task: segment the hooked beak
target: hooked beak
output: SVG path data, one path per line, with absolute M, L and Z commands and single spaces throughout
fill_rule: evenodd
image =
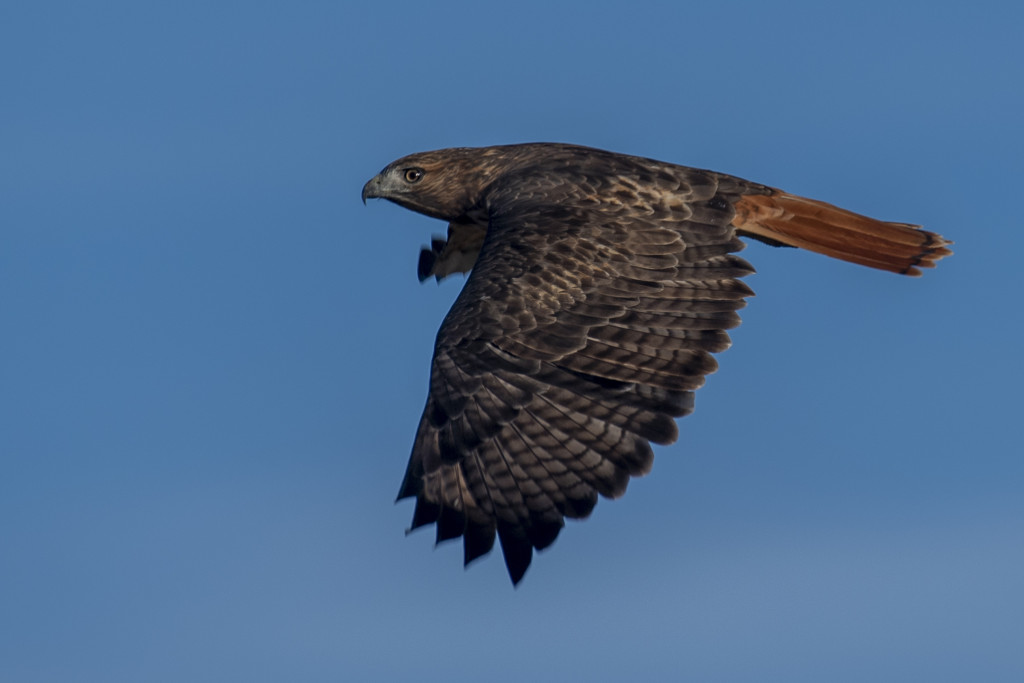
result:
M 383 187 L 382 189 L 383 180 L 380 174 L 378 174 L 364 185 L 361 196 L 365 206 L 367 198 L 379 198 L 383 197 Z

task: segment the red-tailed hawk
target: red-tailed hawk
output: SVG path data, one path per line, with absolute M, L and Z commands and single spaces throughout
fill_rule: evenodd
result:
M 750 290 L 740 279 L 754 269 L 739 256 L 742 235 L 772 244 L 798 247 L 879 269 L 915 276 L 951 252 L 942 236 L 906 224 L 879 221 L 820 202 L 720 173 L 566 144 L 526 144 L 483 148 L 458 148 L 415 154 L 393 162 L 363 187 L 362 198 L 385 198 L 411 210 L 449 222 L 447 241 L 438 239 L 420 255 L 419 278 L 473 271 L 438 332 L 431 370 L 429 394 L 398 498 L 416 497 L 412 529 L 435 522 L 438 542 L 463 536 L 465 564 L 491 551 L 497 533 L 512 582 L 519 583 L 531 561 L 533 550 L 550 546 L 568 518 L 587 518 L 600 495 L 613 499 L 624 494 L 630 477 L 648 473 L 654 461 L 650 443 L 671 444 L 677 437 L 676 419 L 693 411 L 693 393 L 718 366 L 711 354 L 725 350 Z

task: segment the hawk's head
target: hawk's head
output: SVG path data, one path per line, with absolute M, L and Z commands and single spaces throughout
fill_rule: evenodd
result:
M 494 148 L 455 148 L 409 155 L 391 163 L 365 185 L 362 191 L 363 202 L 370 198 L 385 198 L 411 210 L 436 218 L 451 221 L 457 220 L 479 204 L 487 188 L 500 172 L 501 164 Z

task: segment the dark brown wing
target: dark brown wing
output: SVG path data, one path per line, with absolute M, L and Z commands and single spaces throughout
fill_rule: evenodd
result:
M 586 518 L 600 495 L 611 498 L 624 494 L 630 476 L 648 473 L 654 459 L 649 442 L 668 445 L 678 436 L 674 419 L 692 411 L 693 392 L 717 366 L 712 354 L 729 346 L 727 330 L 740 322 L 736 311 L 752 291 L 737 279 L 753 271 L 745 261 L 731 254 L 743 248 L 730 226 L 737 198 L 758 188 L 735 178 L 681 167 L 637 165 L 626 169 L 587 167 L 541 173 L 529 170 L 500 182 L 488 197 L 490 224 L 478 261 L 438 334 L 427 402 L 399 498 L 417 497 L 412 528 L 436 522 L 438 542 L 463 535 L 466 564 L 491 550 L 497 532 L 512 581 L 519 582 L 531 561 L 533 550 L 551 545 L 567 518 Z

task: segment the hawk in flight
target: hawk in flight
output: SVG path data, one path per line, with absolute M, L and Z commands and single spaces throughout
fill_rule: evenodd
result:
M 512 583 L 520 582 L 536 550 L 550 546 L 567 518 L 587 518 L 600 496 L 622 496 L 631 478 L 652 469 L 652 444 L 671 444 L 677 437 L 676 419 L 693 411 L 693 393 L 718 366 L 712 354 L 725 350 L 750 290 L 741 280 L 754 269 L 734 253 L 744 248 L 741 235 L 778 246 L 799 247 L 858 264 L 915 277 L 951 252 L 946 239 L 913 225 L 880 221 L 729 175 L 573 145 L 544 143 L 444 150 L 414 154 L 391 163 L 363 187 L 362 198 L 384 198 L 419 213 L 449 222 L 447 240 L 437 239 L 420 254 L 419 279 L 472 271 L 437 335 L 427 400 L 398 498 L 417 498 L 411 529 L 435 523 L 438 542 L 463 536 L 465 564 L 489 552 L 498 536 Z

